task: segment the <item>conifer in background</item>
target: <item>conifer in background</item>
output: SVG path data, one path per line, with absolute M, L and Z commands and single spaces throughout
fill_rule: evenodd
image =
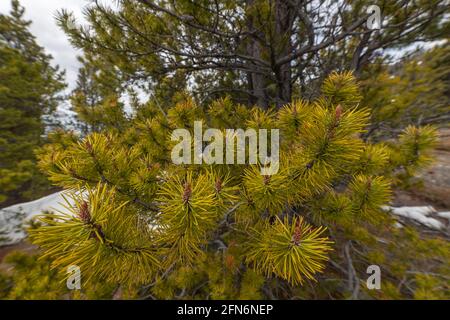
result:
M 43 195 L 49 187 L 45 178 L 36 168 L 35 148 L 43 143 L 43 137 L 46 124 L 44 116 L 49 115 L 54 111 L 60 99 L 58 93 L 64 88 L 63 75 L 58 69 L 50 65 L 51 57 L 45 54 L 43 48 L 37 44 L 35 38 L 29 31 L 29 26 L 31 22 L 24 20 L 24 9 L 20 6 L 18 1 L 12 1 L 12 10 L 10 15 L 0 15 L 0 206 L 33 199 Z
M 371 136 L 375 139 L 381 139 L 386 136 L 393 137 L 410 124 L 420 125 L 433 124 L 447 128 L 450 121 L 450 47 L 446 44 L 437 46 L 426 51 L 420 50 L 402 61 L 391 65 L 386 65 L 381 58 L 368 67 L 370 71 L 362 76 L 362 94 L 364 98 L 361 104 L 370 104 L 372 109 L 371 123 L 366 136 Z
M 75 127 L 84 135 L 91 132 L 98 132 L 106 128 L 113 126 L 120 126 L 124 124 L 125 118 L 124 104 L 119 101 L 122 90 L 121 82 L 119 81 L 120 75 L 115 68 L 111 64 L 97 56 L 86 54 L 78 59 L 82 67 L 78 70 L 78 77 L 76 86 L 71 95 L 71 103 L 76 119 Z
M 156 94 L 161 102 L 167 101 L 167 88 L 177 93 L 183 85 L 197 100 L 207 104 L 228 94 L 233 102 L 267 108 L 272 105 L 279 107 L 295 99 L 317 97 L 321 83 L 334 70 L 353 70 L 356 75 L 371 71 L 369 67 L 383 50 L 408 48 L 420 43 L 448 38 L 450 24 L 446 16 L 449 4 L 444 0 L 391 1 L 350 0 L 325 1 L 317 4 L 313 1 L 296 0 L 192 1 L 118 0 L 111 3 L 94 0 L 87 3 L 84 13 L 85 23 L 79 23 L 73 14 L 66 10 L 61 10 L 57 20 L 74 46 L 113 65 L 124 82 L 142 87 L 146 93 Z M 368 8 L 372 5 L 378 5 L 382 13 L 380 30 L 367 28 Z M 162 96 L 155 92 L 157 87 L 165 92 Z

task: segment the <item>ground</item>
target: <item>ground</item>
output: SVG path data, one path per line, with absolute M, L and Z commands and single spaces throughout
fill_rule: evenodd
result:
M 420 184 L 407 191 L 401 190 L 396 191 L 392 206 L 410 206 L 431 205 L 441 211 L 450 211 L 450 129 L 441 129 L 439 135 L 440 137 L 438 146 L 434 153 L 435 161 L 430 167 L 422 171 L 418 176 L 420 180 Z
M 446 210 L 450 210 L 450 129 L 440 130 L 440 142 L 436 151 L 435 152 L 435 157 L 436 161 L 434 165 L 423 172 L 420 176 L 423 180 L 424 185 L 422 190 L 418 190 L 420 194 L 434 204 L 436 208 L 441 208 Z
M 438 211 L 450 211 L 450 129 L 441 129 L 439 132 L 439 142 L 434 154 L 435 162 L 429 167 L 421 172 L 416 179 L 417 184 L 407 190 L 394 190 L 394 198 L 392 202 L 392 207 L 413 206 L 432 206 Z M 450 227 L 449 220 L 438 216 L 434 214 L 429 215 L 445 224 L 449 233 Z

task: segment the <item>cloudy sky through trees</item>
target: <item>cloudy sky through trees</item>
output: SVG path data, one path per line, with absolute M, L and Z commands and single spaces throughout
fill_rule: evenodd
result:
M 77 76 L 77 72 L 79 65 L 76 56 L 81 53 L 72 47 L 64 33 L 56 24 L 55 16 L 57 11 L 61 9 L 66 9 L 73 12 L 77 18 L 82 18 L 82 7 L 87 4 L 87 0 L 47 0 L 43 1 L 29 0 L 20 0 L 21 4 L 26 8 L 25 18 L 32 21 L 31 31 L 37 38 L 38 43 L 45 48 L 46 52 L 52 55 L 54 59 L 54 64 L 58 64 L 61 68 L 66 70 L 66 81 L 69 85 L 69 89 L 73 89 Z M 4 14 L 9 13 L 11 6 L 10 0 L 2 0 L 0 3 L 0 13 Z

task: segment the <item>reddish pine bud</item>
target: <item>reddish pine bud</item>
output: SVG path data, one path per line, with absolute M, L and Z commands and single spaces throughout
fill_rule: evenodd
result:
M 182 199 L 183 199 L 184 204 L 187 204 L 189 201 L 190 197 L 192 193 L 192 189 L 190 184 L 186 182 L 184 186 L 184 190 Z
M 85 147 L 87 151 L 87 152 L 92 154 L 93 152 L 93 147 L 91 143 L 87 140 L 85 142 Z
M 269 175 L 265 175 L 263 176 L 264 182 L 264 184 L 267 185 L 269 184 L 271 180 L 271 176 Z
M 339 121 L 342 115 L 343 110 L 340 104 L 336 107 L 335 113 L 335 117 L 336 121 Z
M 225 264 L 228 269 L 231 270 L 235 269 L 235 260 L 234 256 L 230 255 L 226 255 L 225 258 Z
M 222 183 L 221 179 L 217 179 L 215 184 L 215 188 L 216 192 L 218 192 L 219 193 L 222 189 Z
M 300 222 L 301 221 L 297 220 L 295 230 L 294 228 L 294 233 L 292 237 L 292 243 L 294 243 L 297 247 L 300 243 L 301 239 L 301 231 Z
M 372 180 L 369 176 L 367 183 L 368 190 L 369 189 L 370 189 L 372 185 Z
M 87 202 L 85 201 L 83 201 L 80 206 L 78 214 L 80 219 L 85 223 L 89 223 L 91 219 L 90 213 L 89 210 L 89 206 Z

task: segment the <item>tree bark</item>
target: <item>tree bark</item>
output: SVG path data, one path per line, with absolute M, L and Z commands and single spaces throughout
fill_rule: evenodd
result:
M 277 40 L 277 44 L 276 49 L 276 58 L 286 56 L 292 51 L 292 43 L 291 39 L 292 29 L 292 18 L 294 14 L 291 8 L 286 0 L 277 0 L 275 3 L 275 37 L 280 37 L 279 43 Z M 292 95 L 292 69 L 290 63 L 285 63 L 275 68 L 275 73 L 277 81 L 277 99 L 276 103 L 278 107 L 290 102 Z
M 264 109 L 267 109 L 269 105 L 269 101 L 268 96 L 266 90 L 266 80 L 263 74 L 259 73 L 247 72 L 248 88 L 252 95 L 250 99 L 251 104 L 257 105 Z M 256 37 L 249 36 L 247 40 L 246 50 L 246 54 L 250 56 L 258 59 L 262 59 L 262 45 Z M 247 26 L 249 33 L 253 33 L 258 32 L 255 28 L 254 23 L 254 17 L 250 15 L 247 22 Z M 247 0 L 247 6 L 250 7 L 253 5 L 254 0 Z M 252 62 L 248 60 L 249 68 L 252 69 Z

